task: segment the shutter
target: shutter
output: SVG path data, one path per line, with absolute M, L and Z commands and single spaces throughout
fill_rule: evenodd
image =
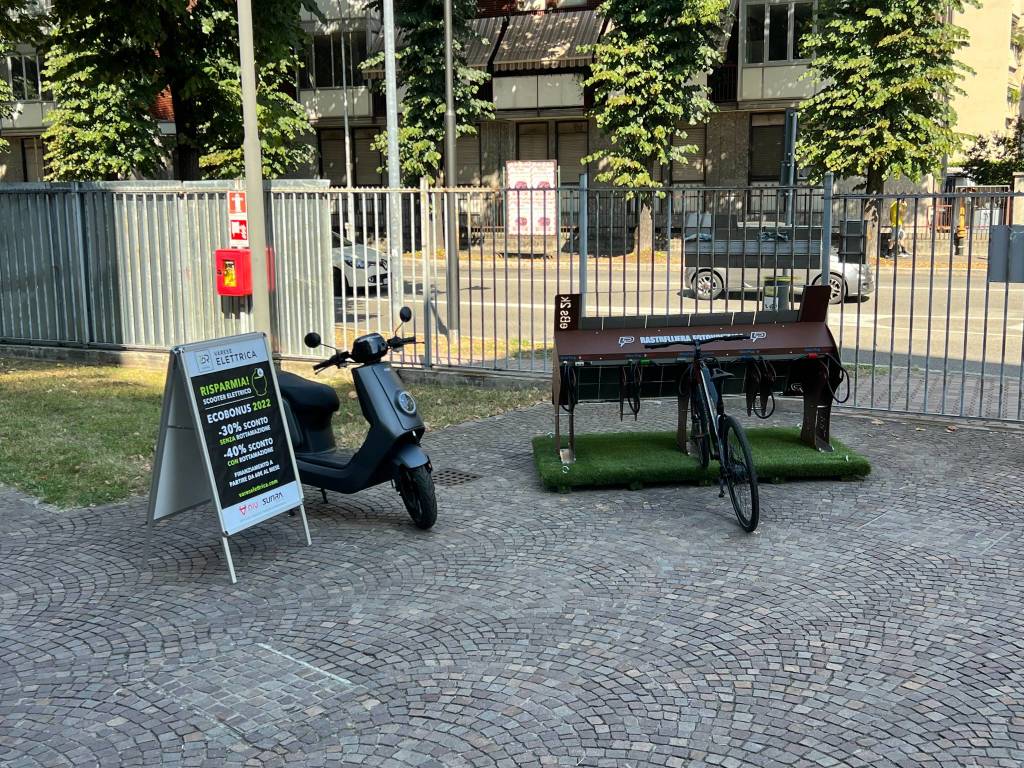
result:
M 785 118 L 784 113 L 751 115 L 750 181 L 772 181 L 777 183 L 780 179 L 784 148 Z
M 685 155 L 686 163 L 673 162 L 671 169 L 671 181 L 674 183 L 703 182 L 705 177 L 706 143 L 707 128 L 703 125 L 699 126 L 684 126 L 687 135 L 685 139 L 676 139 L 675 146 L 697 146 L 696 151 Z
M 345 177 L 345 147 L 344 132 L 336 130 L 322 130 L 320 134 L 320 140 L 322 171 L 323 178 L 329 179 L 332 186 L 344 186 L 346 182 Z
M 23 139 L 25 151 L 25 173 L 26 181 L 31 182 L 37 182 L 42 181 L 45 173 L 44 153 L 42 141 L 36 137 Z
M 10 150 L 6 153 L 0 153 L 0 182 L 22 182 L 25 180 L 24 175 L 24 170 L 22 166 L 22 160 L 20 139 L 10 139 Z
M 380 153 L 373 149 L 372 144 L 376 129 L 358 129 L 354 131 L 353 145 L 355 186 L 363 187 L 370 186 L 383 186 L 382 174 L 377 170 L 383 163 Z
M 587 171 L 582 159 L 588 155 L 588 125 L 584 122 L 567 122 L 558 124 L 558 162 L 561 174 L 561 181 L 565 184 L 577 184 L 580 175 Z
M 518 143 L 518 160 L 531 161 L 548 160 L 548 136 L 546 123 L 519 124 Z
M 474 186 L 480 184 L 480 148 L 479 133 L 461 136 L 457 138 L 457 184 Z

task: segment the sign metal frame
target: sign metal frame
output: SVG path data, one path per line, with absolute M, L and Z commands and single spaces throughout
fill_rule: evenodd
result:
M 162 407 L 160 430 L 157 443 L 147 517 L 149 539 L 158 520 L 208 504 L 213 504 L 218 516 L 218 529 L 231 582 L 238 583 L 229 544 L 229 537 L 287 511 L 298 509 L 307 546 L 312 545 L 303 499 L 303 492 L 293 448 L 284 415 L 280 407 L 281 398 L 276 371 L 266 333 L 257 332 L 177 346 L 170 350 Z M 185 356 L 218 347 L 228 347 L 233 344 L 252 346 L 253 341 L 260 341 L 266 358 L 252 362 L 266 363 L 275 395 L 287 453 L 294 479 L 278 491 L 297 492 L 297 503 L 286 495 L 280 504 L 268 504 L 263 513 L 241 524 L 229 522 L 219 492 L 208 445 L 203 434 L 200 407 L 195 395 Z M 206 482 L 197 482 L 197 476 L 205 478 Z

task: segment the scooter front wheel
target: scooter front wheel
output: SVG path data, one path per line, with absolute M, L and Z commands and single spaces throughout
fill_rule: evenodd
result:
M 437 508 L 434 483 L 430 472 L 426 466 L 411 468 L 402 467 L 399 471 L 397 484 L 399 492 L 408 511 L 416 527 L 424 530 L 429 529 L 435 524 L 437 516 Z

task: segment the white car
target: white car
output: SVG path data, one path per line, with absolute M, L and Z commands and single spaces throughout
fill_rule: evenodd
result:
M 355 244 L 342 237 L 341 233 L 335 230 L 332 233 L 332 257 L 334 277 L 334 291 L 336 295 L 345 295 L 350 289 L 354 292 L 361 290 L 367 293 L 386 290 L 388 285 L 388 262 L 382 253 L 364 244 Z

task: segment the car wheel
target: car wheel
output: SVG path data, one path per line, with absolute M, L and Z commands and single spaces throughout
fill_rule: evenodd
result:
M 724 291 L 724 283 L 720 275 L 716 272 L 712 270 L 701 270 L 694 275 L 691 282 L 691 286 L 694 296 L 699 300 L 713 300 L 719 298 Z
M 835 305 L 843 303 L 846 299 L 848 295 L 848 287 L 846 281 L 843 276 L 835 273 L 831 273 L 829 281 L 830 295 L 829 303 Z M 815 285 L 821 285 L 821 278 L 820 275 L 814 281 Z
M 343 296 L 347 293 L 347 288 L 343 273 L 341 269 L 335 267 L 333 270 L 333 290 L 335 296 Z

